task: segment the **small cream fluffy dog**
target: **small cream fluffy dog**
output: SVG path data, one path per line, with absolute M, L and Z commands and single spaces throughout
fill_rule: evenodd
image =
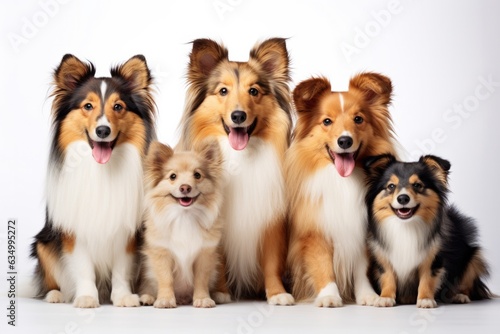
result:
M 144 244 L 143 250 L 145 270 L 141 299 L 141 304 L 152 305 L 157 308 L 173 308 L 180 304 L 192 303 L 196 307 L 214 307 L 215 303 L 209 292 L 217 280 L 216 269 L 218 262 L 218 248 L 222 232 L 222 223 L 219 217 L 219 211 L 222 201 L 222 184 L 223 180 L 222 155 L 217 142 L 206 142 L 199 145 L 191 151 L 175 151 L 168 146 L 155 141 L 150 147 L 145 164 L 146 206 Z M 215 296 L 217 302 L 225 301 Z

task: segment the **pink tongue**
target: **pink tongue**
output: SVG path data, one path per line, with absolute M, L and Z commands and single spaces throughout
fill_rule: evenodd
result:
M 339 174 L 343 177 L 348 177 L 353 171 L 355 166 L 354 153 L 346 153 L 340 154 L 331 152 L 334 154 L 335 161 L 334 163 L 337 170 Z
M 249 139 L 248 133 L 242 128 L 232 128 L 228 136 L 231 147 L 236 150 L 242 150 L 247 146 Z
M 111 144 L 110 142 L 93 142 L 94 146 L 92 151 L 92 155 L 96 161 L 97 162 L 101 164 L 104 164 L 108 162 L 111 156 L 112 151 Z
M 193 203 L 193 199 L 188 197 L 184 197 L 186 198 L 181 198 L 179 199 L 179 203 L 183 206 L 189 206 Z

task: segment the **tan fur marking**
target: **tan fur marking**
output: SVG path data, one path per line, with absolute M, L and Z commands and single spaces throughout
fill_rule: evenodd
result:
M 474 284 L 474 282 L 477 278 L 482 276 L 486 274 L 487 270 L 484 259 L 481 252 L 477 252 L 474 256 L 469 263 L 465 272 L 462 278 L 458 287 L 460 293 L 464 294 L 469 296 Z
M 283 219 L 279 219 L 278 221 L 267 228 L 262 239 L 263 240 L 263 244 L 260 256 L 260 262 L 264 276 L 264 283 L 266 290 L 266 296 L 268 299 L 272 296 L 286 292 L 283 285 L 281 276 L 284 271 L 286 258 L 287 247 L 285 237 L 286 233 Z
M 134 236 L 128 239 L 130 240 L 127 242 L 126 251 L 128 254 L 132 254 L 136 253 L 137 249 L 137 241 L 135 237 Z
M 427 256 L 418 268 L 419 280 L 418 293 L 417 300 L 426 299 L 430 299 L 434 300 L 435 293 L 440 286 L 443 272 L 442 271 L 433 276 L 431 267 L 434 260 L 440 248 L 436 245 L 433 245 L 430 250 Z
M 195 261 L 193 267 L 194 285 L 193 298 L 193 302 L 200 299 L 210 298 L 209 288 L 210 284 L 210 279 L 214 270 L 216 270 L 218 261 L 217 252 L 217 248 L 211 248 L 203 249 Z
M 59 287 L 53 275 L 53 271 L 56 267 L 58 263 L 57 254 L 56 256 L 55 250 L 52 244 L 45 245 L 39 242 L 37 244 L 37 253 L 40 265 L 40 270 L 43 270 L 44 288 L 48 291 L 55 290 L 59 290 Z
M 383 297 L 395 299 L 397 290 L 397 280 L 396 275 L 390 263 L 385 257 L 378 255 L 377 258 L 378 263 L 381 265 L 384 271 L 379 278 L 379 282 L 381 289 L 380 297 Z
M 63 234 L 62 238 L 62 242 L 63 252 L 66 253 L 72 253 L 74 249 L 75 245 L 76 239 L 74 235 L 67 234 Z
M 163 248 L 154 247 L 150 247 L 145 249 L 144 253 L 147 255 L 150 262 L 150 265 L 154 273 L 158 286 L 157 299 L 165 299 L 169 300 L 175 298 L 174 289 L 174 278 L 173 274 L 174 266 L 174 260 L 171 253 L 167 249 Z
M 333 248 L 331 244 L 327 243 L 323 236 L 318 233 L 312 233 L 299 239 L 295 239 L 293 247 L 301 254 L 300 262 L 294 271 L 293 293 L 295 298 L 304 299 L 314 297 L 329 283 L 335 280 L 333 269 Z M 312 287 L 313 291 L 309 291 Z M 296 274 L 301 273 L 300 276 Z

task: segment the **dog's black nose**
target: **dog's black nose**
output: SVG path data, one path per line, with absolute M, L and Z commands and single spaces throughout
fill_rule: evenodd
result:
M 246 121 L 247 115 L 244 111 L 236 110 L 231 113 L 231 120 L 236 124 L 240 124 Z
M 192 188 L 191 186 L 186 184 L 182 184 L 179 189 L 182 194 L 185 195 L 189 194 L 191 192 Z
M 347 149 L 351 147 L 353 143 L 353 141 L 351 137 L 349 136 L 342 136 L 338 138 L 337 142 L 338 144 L 341 149 Z
M 410 197 L 408 195 L 404 194 L 397 196 L 397 200 L 399 204 L 404 205 L 408 204 L 410 201 Z
M 109 136 L 111 132 L 111 130 L 109 126 L 98 126 L 95 131 L 98 137 L 103 139 Z

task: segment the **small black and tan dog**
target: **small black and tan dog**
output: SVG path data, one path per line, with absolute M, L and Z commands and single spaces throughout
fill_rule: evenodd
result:
M 393 155 L 383 155 L 366 159 L 365 170 L 367 174 L 368 190 L 366 197 L 369 223 L 369 248 L 373 259 L 370 270 L 371 280 L 380 296 L 374 305 L 381 307 L 389 307 L 399 303 L 416 303 L 419 308 L 433 308 L 437 306 L 436 299 L 443 302 L 467 303 L 471 300 L 491 298 L 491 294 L 482 279 L 488 275 L 488 267 L 483 257 L 481 249 L 477 242 L 477 229 L 472 219 L 463 215 L 453 206 L 447 203 L 449 162 L 438 157 L 429 155 L 421 157 L 418 162 L 405 163 L 397 161 Z

